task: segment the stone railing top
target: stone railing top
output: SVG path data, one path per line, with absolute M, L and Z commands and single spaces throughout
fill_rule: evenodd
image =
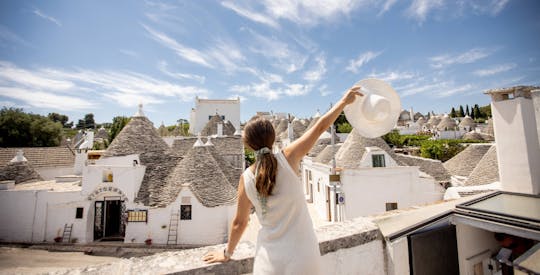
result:
M 55 273 L 56 274 L 72 274 L 76 273 L 93 274 L 188 274 L 196 275 L 203 274 L 244 274 L 252 272 L 255 250 L 255 245 L 249 242 L 241 242 L 237 247 L 234 253 L 233 260 L 223 264 L 206 264 L 202 259 L 203 255 L 210 251 L 217 250 L 224 250 L 225 244 L 204 247 L 186 250 L 165 252 L 156 254 L 150 256 L 125 259 L 109 264 L 90 266 L 76 270 L 71 269 Z M 327 225 L 316 229 L 316 233 L 320 244 L 321 256 L 338 250 L 357 246 L 377 240 L 381 240 L 382 236 L 376 225 L 368 218 L 358 218 L 350 221 L 343 222 Z

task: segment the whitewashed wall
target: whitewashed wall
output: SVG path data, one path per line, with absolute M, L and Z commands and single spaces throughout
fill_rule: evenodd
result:
M 56 176 L 73 175 L 74 173 L 74 167 L 69 166 L 67 167 L 51 167 L 37 168 L 35 169 L 44 180 L 54 180 Z
M 423 204 L 443 199 L 443 191 L 439 185 L 432 181 L 428 183 L 420 181 L 418 167 L 388 167 L 384 168 L 374 168 L 350 170 L 346 170 L 341 173 L 341 182 L 346 196 L 345 205 L 346 219 L 386 212 L 386 203 L 398 202 L 398 209 L 406 208 L 415 205 Z
M 62 235 L 65 224 L 74 224 L 72 238 L 77 238 L 79 243 L 88 241 L 87 222 L 89 202 L 83 199 L 78 191 L 68 192 L 48 192 L 43 190 L 39 191 L 35 190 L 27 191 L 20 190 L 18 191 L 0 191 L 1 210 L 0 239 L 5 241 L 24 242 L 40 242 L 45 241 L 52 242 L 55 237 Z M 76 207 L 84 207 L 82 219 L 75 219 Z
M 456 224 L 456 230 L 459 266 L 460 274 L 474 274 L 472 267 L 476 263 L 486 257 L 490 257 L 494 253 L 498 251 L 499 247 L 499 243 L 495 240 L 493 232 L 487 231 L 463 224 Z M 485 250 L 489 250 L 489 252 L 482 254 Z
M 350 248 L 340 249 L 334 252 L 328 253 L 322 256 L 322 261 L 321 265 L 322 267 L 321 274 L 341 274 L 345 275 L 350 274 L 371 274 L 369 275 L 385 274 L 385 266 L 382 241 L 378 240 Z
M 83 171 L 82 194 L 83 196 L 87 196 L 96 190 L 102 187 L 110 186 L 118 188 L 127 196 L 128 201 L 132 202 L 136 196 L 142 182 L 145 170 L 145 166 L 141 165 L 133 165 L 133 160 L 136 160 L 140 164 L 138 155 L 128 155 L 130 156 L 118 157 L 114 157 L 98 160 L 95 165 L 91 165 L 85 166 Z M 113 172 L 113 182 L 103 182 L 103 174 L 107 169 Z
M 126 209 L 148 209 L 148 223 L 140 222 L 128 222 L 126 228 L 125 243 L 143 243 L 146 238 L 151 238 L 153 243 L 167 243 L 171 213 L 179 213 L 182 197 L 190 197 L 192 208 L 192 220 L 180 220 L 178 228 L 178 244 L 200 245 L 210 245 L 224 243 L 228 236 L 229 226 L 236 209 L 236 205 L 221 206 L 209 208 L 202 205 L 187 187 L 182 189 L 176 201 L 172 203 L 166 208 L 148 208 L 141 205 L 132 204 L 128 204 Z

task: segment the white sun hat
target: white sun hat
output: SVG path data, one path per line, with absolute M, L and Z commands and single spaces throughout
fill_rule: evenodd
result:
M 357 82 L 354 86 L 361 86 L 360 92 L 365 96 L 357 97 L 355 101 L 344 108 L 344 112 L 347 119 L 356 131 L 361 135 L 368 138 L 374 138 L 382 136 L 392 130 L 396 124 L 401 110 L 400 98 L 394 89 L 387 83 L 379 79 L 369 78 Z

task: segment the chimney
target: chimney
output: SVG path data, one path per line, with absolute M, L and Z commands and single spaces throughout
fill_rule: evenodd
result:
M 509 88 L 491 90 L 484 92 L 492 97 L 491 105 L 493 120 L 499 170 L 500 182 L 504 191 L 534 194 L 540 194 L 540 146 L 533 102 L 531 95 L 531 90 L 539 88 L 528 86 L 518 86 Z
M 222 135 L 223 137 L 223 123 L 221 122 L 219 123 L 217 123 L 217 136 L 221 137 Z

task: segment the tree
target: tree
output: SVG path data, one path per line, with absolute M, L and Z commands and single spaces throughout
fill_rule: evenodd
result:
M 450 117 L 455 118 L 456 116 L 456 112 L 454 107 L 453 106 L 450 113 Z
M 91 113 L 85 115 L 84 119 L 79 119 L 77 124 L 76 127 L 78 129 L 94 129 L 95 127 L 94 115 Z
M 127 124 L 129 123 L 130 119 L 130 118 L 123 116 L 117 116 L 113 118 L 113 121 L 110 130 L 109 140 L 111 143 L 114 139 Z
M 487 120 L 487 118 L 492 116 L 491 111 L 491 107 L 490 105 L 486 105 L 486 106 L 479 107 L 480 113 L 482 114 L 482 118 L 486 118 Z
M 465 113 L 462 105 L 460 105 L 459 108 L 459 117 L 464 117 L 465 115 Z
M 346 117 L 343 111 L 342 111 L 340 115 L 338 117 L 334 123 L 334 127 L 337 129 L 340 124 L 346 123 L 350 124 L 346 118 Z
M 350 133 L 352 131 L 352 127 L 349 123 L 345 122 L 340 124 L 337 127 L 337 133 Z
M 470 113 L 468 103 L 466 106 L 466 115 L 470 116 Z
M 60 122 L 61 124 L 64 128 L 68 128 L 67 125 L 67 121 L 69 120 L 68 116 L 60 114 L 54 112 L 48 114 L 48 118 L 54 122 Z
M 60 122 L 54 122 L 47 117 L 35 114 L 25 113 L 21 108 L 3 108 L 0 112 L 0 147 L 28 147 L 51 146 L 59 146 L 62 136 L 62 126 Z

